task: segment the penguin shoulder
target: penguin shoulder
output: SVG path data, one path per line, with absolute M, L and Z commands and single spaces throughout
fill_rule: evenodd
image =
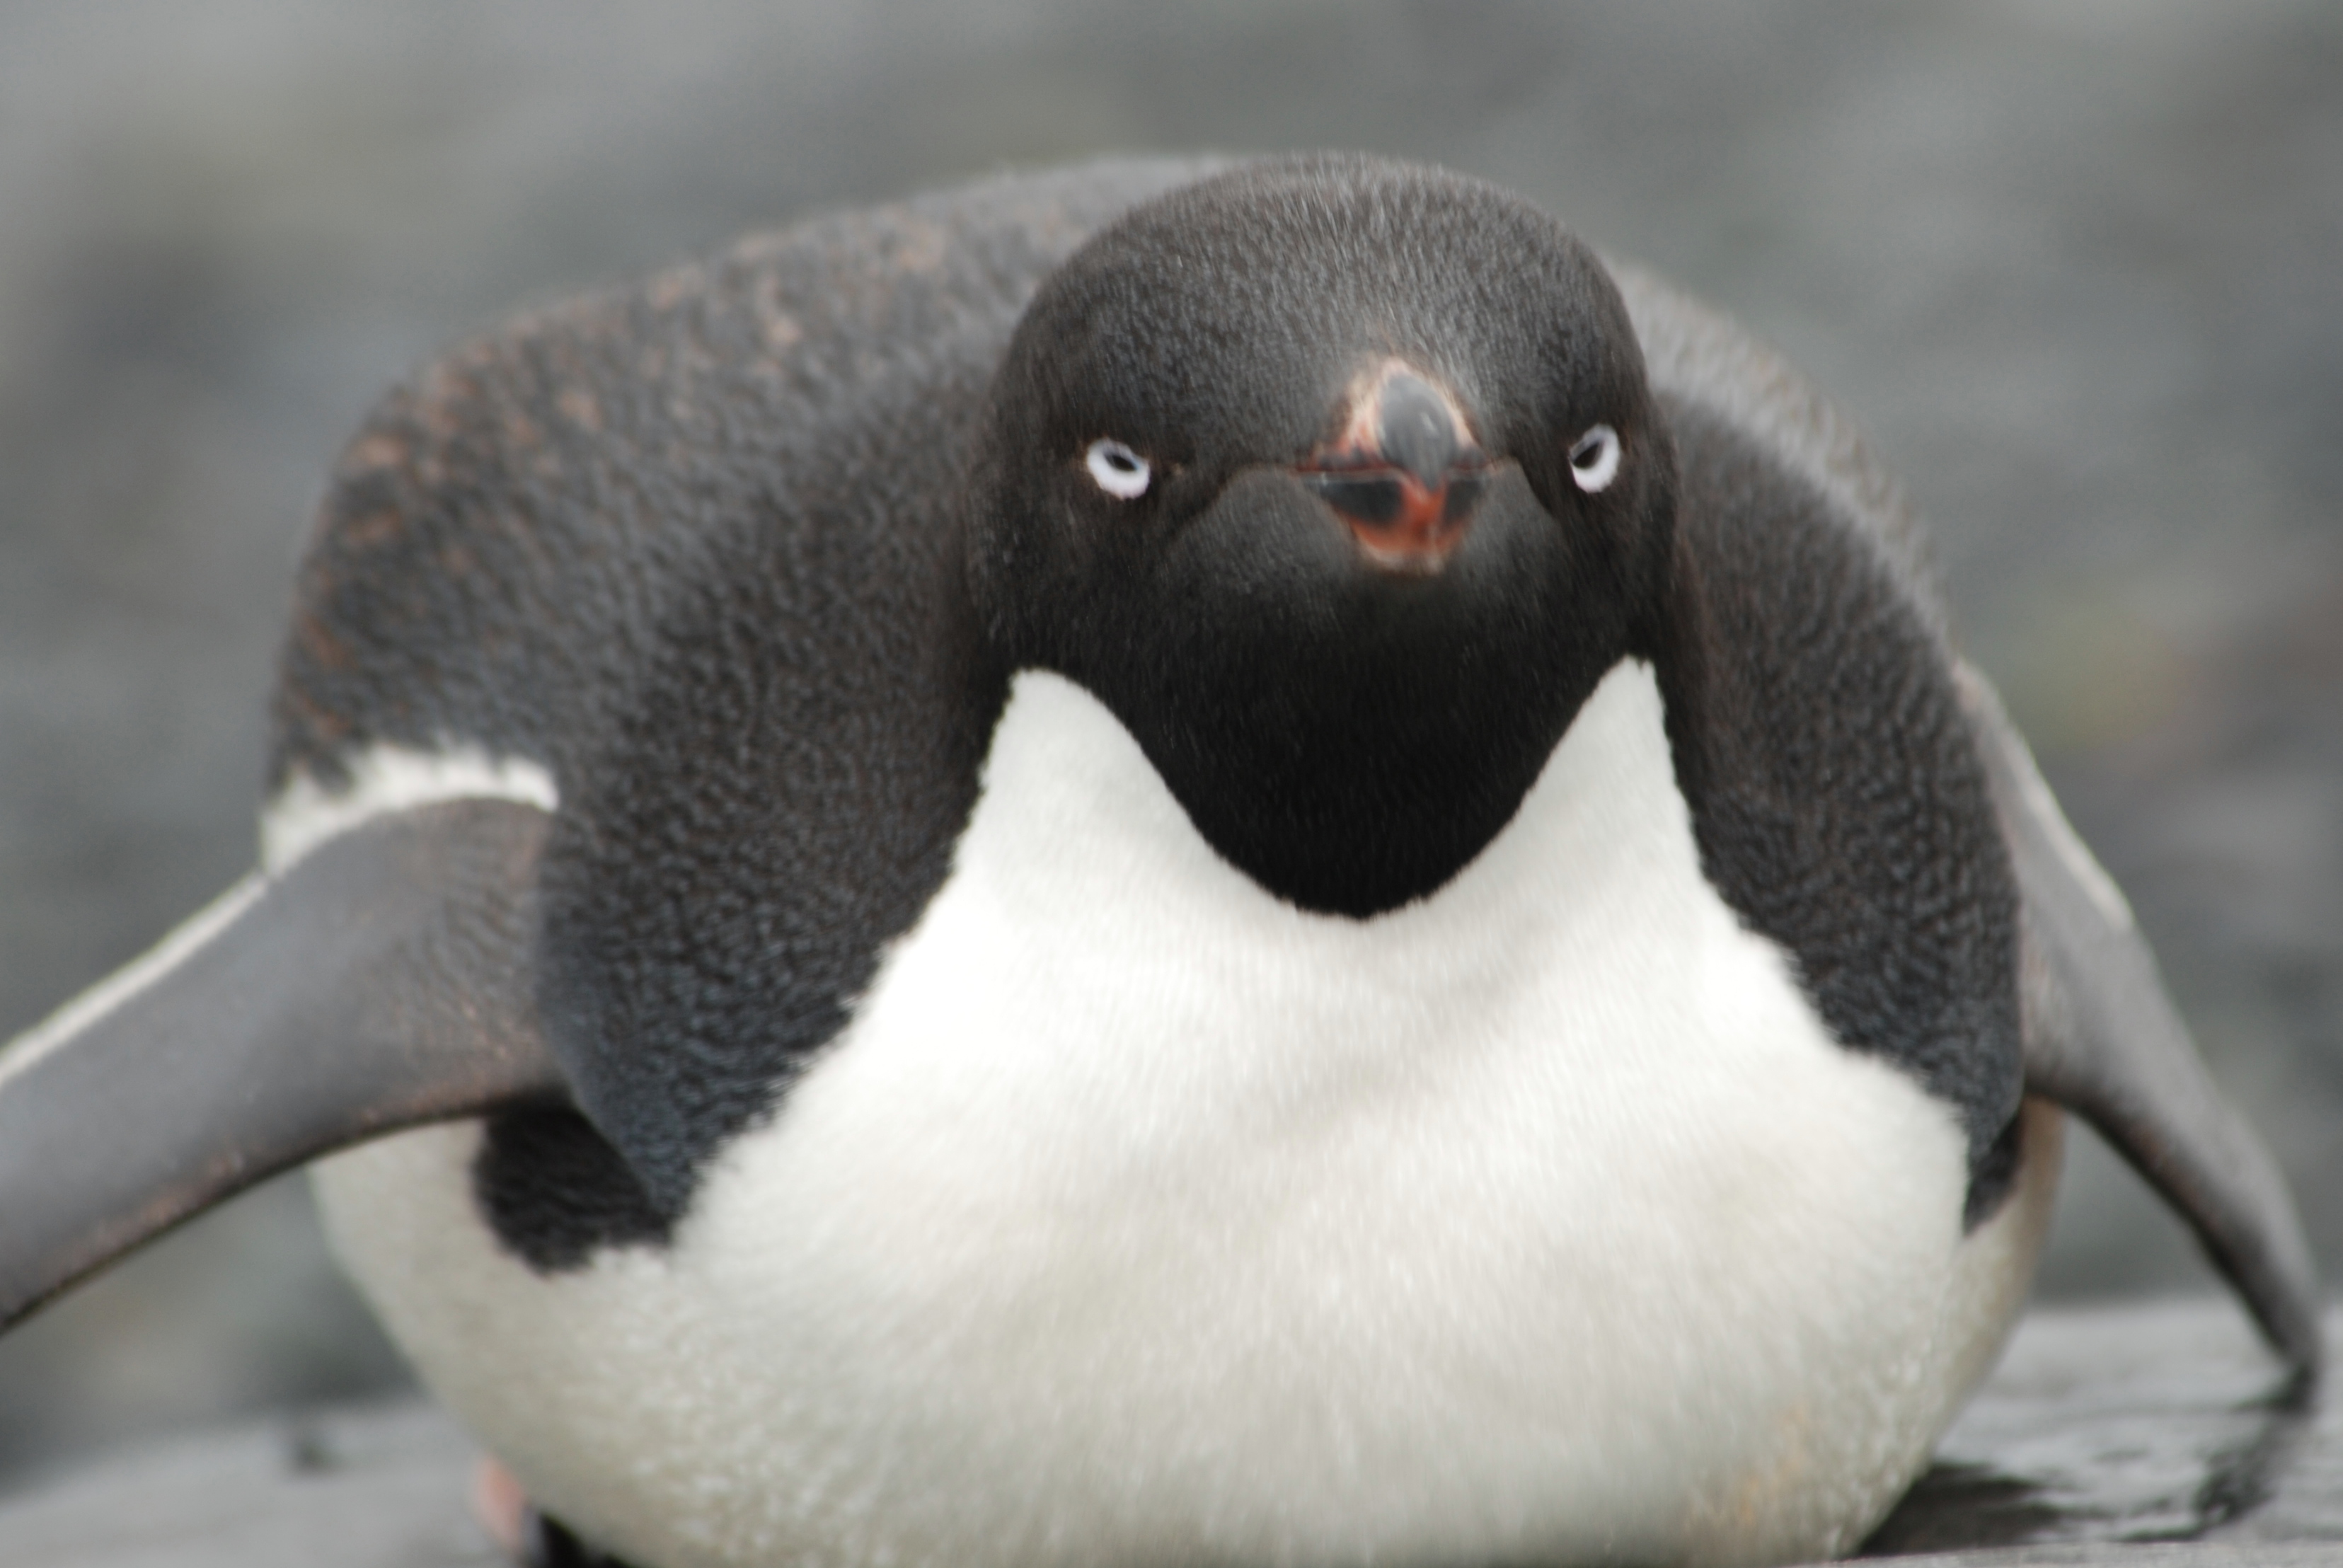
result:
M 870 587 L 940 547 L 947 497 L 990 371 L 1032 288 L 1084 237 L 1131 203 L 1196 175 L 1199 166 L 1169 161 L 1110 161 L 1050 173 L 1006 177 L 868 209 L 822 216 L 528 315 L 453 348 L 381 400 L 340 457 L 303 558 L 275 700 L 271 789 L 304 772 L 339 786 L 353 755 L 374 744 L 432 750 L 452 741 L 567 770 L 573 744 L 640 675 L 642 652 L 678 603 L 741 562 L 726 542 L 745 532 L 780 536 L 799 568 L 774 585 L 809 625 L 840 618 L 824 550 L 861 549 Z
M 1970 1144 L 1972 1221 L 1991 1211 L 2009 1188 L 2024 1070 L 2016 990 L 2017 894 L 1981 760 L 1955 683 L 1956 662 L 1921 525 L 1904 493 L 1850 421 L 1784 360 L 1727 318 L 1632 267 L 1614 266 L 1676 454 L 1677 565 L 1660 668 L 1679 783 L 1689 803 L 1705 873 L 1745 921 L 1785 948 L 1817 1010 L 1842 1043 L 1902 1065 L 1960 1116 Z

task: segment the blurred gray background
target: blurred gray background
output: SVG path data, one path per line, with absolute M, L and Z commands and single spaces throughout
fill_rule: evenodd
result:
M 1737 315 L 1803 366 L 1867 427 L 1932 520 L 1959 628 L 2036 742 L 2078 827 L 2132 896 L 2222 1082 L 2278 1149 L 2330 1269 L 2343 1270 L 2343 7 L 2326 0 L 2039 0 L 2023 5 L 1236 3 L 1181 9 L 1042 0 L 849 8 L 803 0 L 643 5 L 11 0 L 0 12 L 0 1039 L 134 955 L 249 865 L 266 689 L 296 548 L 336 447 L 378 392 L 442 346 L 512 311 L 818 208 L 1101 150 L 1361 147 L 1438 160 L 1506 183 Z M 393 1389 L 405 1375 L 324 1257 L 301 1187 L 282 1181 L 206 1219 L 0 1342 L 0 1489 L 107 1445 L 253 1409 Z M 2052 1296 L 2209 1289 L 2189 1243 L 2090 1140 L 2078 1139 L 2042 1292 Z

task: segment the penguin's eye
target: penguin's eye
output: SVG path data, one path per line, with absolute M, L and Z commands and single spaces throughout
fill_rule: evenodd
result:
M 1614 479 L 1621 459 L 1621 442 L 1614 427 L 1599 422 L 1587 429 L 1571 447 L 1568 455 L 1574 480 L 1582 491 L 1591 494 L 1603 490 Z
M 1094 441 L 1086 451 L 1085 463 L 1088 472 L 1100 487 L 1118 499 L 1131 500 L 1147 491 L 1151 476 L 1149 462 L 1123 443 L 1107 437 Z

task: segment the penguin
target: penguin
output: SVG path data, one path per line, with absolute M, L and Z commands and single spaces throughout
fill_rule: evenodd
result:
M 1221 165 L 1130 161 L 1010 177 L 809 223 L 530 317 L 453 352 L 380 405 L 341 458 L 303 563 L 279 676 L 260 869 L 156 950 L 0 1052 L 0 1323 L 260 1176 L 307 1161 L 339 1257 L 423 1378 L 570 1543 L 644 1568 L 889 1563 L 1779 1563 L 1851 1551 L 1906 1488 L 2005 1340 L 2045 1235 L 2066 1111 L 2095 1124 L 2188 1221 L 2296 1381 L 2320 1367 L 2314 1268 L 2276 1166 L 2215 1093 L 2119 892 L 2069 829 L 1986 681 L 1958 657 L 1905 497 L 1840 413 L 1738 327 L 1493 186 L 1425 166 L 1318 155 Z

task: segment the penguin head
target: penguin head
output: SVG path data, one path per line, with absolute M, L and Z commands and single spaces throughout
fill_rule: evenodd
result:
M 1436 171 L 1356 159 L 1313 158 L 1240 167 L 1136 208 L 1077 251 L 1036 293 L 998 370 L 970 485 L 970 587 L 989 638 L 1011 668 L 1049 668 L 1090 689 L 1127 727 L 1205 839 L 1262 887 L 1306 910 L 1364 918 L 1435 891 L 1503 829 L 1583 701 L 1612 664 L 1645 646 L 1674 540 L 1674 457 L 1623 302 L 1596 258 L 1550 217 L 1492 187 Z

